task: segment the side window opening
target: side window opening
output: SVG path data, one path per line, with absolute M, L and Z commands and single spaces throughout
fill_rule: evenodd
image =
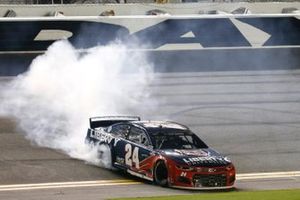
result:
M 109 132 L 117 136 L 122 138 L 126 138 L 126 136 L 127 136 L 129 132 L 130 126 L 125 124 L 116 124 L 118 125 L 114 125 L 109 128 L 108 127 L 108 132 Z
M 147 146 L 149 145 L 149 141 L 145 132 L 144 131 L 144 130 L 138 128 L 133 126 L 132 128 L 131 126 L 130 132 L 128 136 L 128 140 L 132 141 L 133 142 Z
M 191 149 L 204 148 L 208 148 L 207 145 L 194 134 L 192 134 L 189 132 L 186 133 L 182 132 L 173 132 L 175 133 L 162 134 L 158 134 L 154 136 L 154 141 L 156 150 L 157 149 Z

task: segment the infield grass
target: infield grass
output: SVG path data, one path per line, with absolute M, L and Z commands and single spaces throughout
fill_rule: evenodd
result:
M 128 198 L 123 198 L 113 199 L 116 200 L 300 200 L 300 189 L 295 189 L 293 190 L 279 190 L 257 191 L 248 191 L 246 192 L 242 191 L 238 191 L 210 193 L 203 193 L 187 195 L 164 196 L 158 197 L 150 197 Z

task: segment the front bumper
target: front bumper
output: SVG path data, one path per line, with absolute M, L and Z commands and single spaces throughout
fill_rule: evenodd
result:
M 198 170 L 188 171 L 179 169 L 175 166 L 172 171 L 172 175 L 169 177 L 169 181 L 170 187 L 174 187 L 178 188 L 187 189 L 204 190 L 211 189 L 228 189 L 233 188 L 235 180 L 235 170 L 233 166 L 231 170 L 227 170 L 226 167 L 205 168 L 201 167 L 201 172 Z
M 170 187 L 179 189 L 194 190 L 228 190 L 234 188 L 233 184 L 232 186 L 216 187 L 193 187 L 181 186 L 171 185 Z

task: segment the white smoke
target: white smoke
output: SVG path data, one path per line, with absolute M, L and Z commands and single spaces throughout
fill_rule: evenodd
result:
M 149 105 L 144 105 L 147 101 L 149 95 L 147 88 L 152 79 L 153 73 L 151 64 L 148 63 L 146 57 L 141 53 L 130 51 L 121 44 L 113 44 L 106 46 L 101 46 L 91 49 L 84 53 L 79 53 L 66 41 L 60 41 L 55 43 L 49 48 L 45 54 L 36 58 L 31 65 L 29 71 L 24 74 L 19 76 L 8 85 L 4 95 L 4 100 L 1 104 L 0 114 L 7 115 L 17 118 L 20 126 L 24 131 L 28 139 L 41 146 L 58 149 L 75 158 L 82 159 L 95 164 L 100 164 L 104 162 L 97 158 L 97 150 L 89 147 L 84 141 L 88 126 L 88 121 L 89 117 L 103 115 L 128 114 L 140 114 L 149 109 Z

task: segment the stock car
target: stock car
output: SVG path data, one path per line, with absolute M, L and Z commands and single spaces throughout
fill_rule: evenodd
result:
M 130 116 L 109 116 L 105 117 L 98 117 L 90 118 L 90 127 L 87 132 L 86 141 L 94 147 L 108 150 L 110 162 L 113 168 L 123 170 L 132 175 L 152 181 L 158 185 L 187 189 L 227 189 L 233 187 L 235 180 L 235 168 L 229 158 L 220 154 L 216 151 L 209 147 L 195 134 L 187 127 L 176 122 L 164 121 L 141 121 L 140 117 Z

